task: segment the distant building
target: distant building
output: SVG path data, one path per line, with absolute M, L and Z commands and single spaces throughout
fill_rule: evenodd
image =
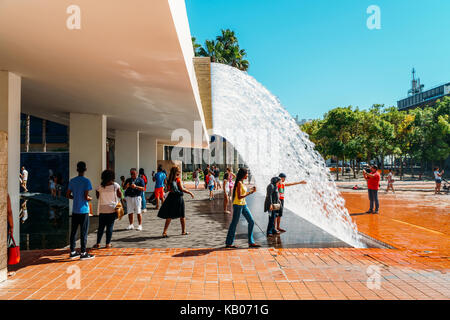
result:
M 301 119 L 301 121 L 298 117 L 298 115 L 295 116 L 295 120 L 297 124 L 298 125 L 302 125 L 308 122 L 312 121 L 312 119 Z
M 415 71 L 413 68 L 412 73 L 412 83 L 411 88 L 408 92 L 408 97 L 402 99 L 397 102 L 397 106 L 399 110 L 406 110 L 413 109 L 419 107 L 424 107 L 432 105 L 439 99 L 443 98 L 445 96 L 450 96 L 450 82 L 432 88 L 425 91 L 423 89 L 424 85 L 420 83 L 420 79 L 415 79 Z

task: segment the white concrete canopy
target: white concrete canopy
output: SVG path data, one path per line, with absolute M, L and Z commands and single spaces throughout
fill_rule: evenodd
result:
M 75 2 L 64 0 L 42 0 L 38 1 L 16 0 L 1 0 L 0 5 L 0 69 L 15 73 L 22 78 L 22 112 L 68 125 L 70 112 L 107 115 L 107 129 L 130 130 L 149 135 L 165 143 L 170 143 L 171 133 L 175 128 L 186 128 L 193 133 L 194 121 L 201 121 L 205 133 L 205 124 L 192 61 L 193 52 L 184 0 L 136 0 L 122 1 L 100 0 L 79 0 Z M 66 11 L 73 3 L 80 7 L 80 29 L 71 30 L 65 25 L 72 15 Z M 208 140 L 205 135 L 204 143 L 195 147 L 205 147 Z

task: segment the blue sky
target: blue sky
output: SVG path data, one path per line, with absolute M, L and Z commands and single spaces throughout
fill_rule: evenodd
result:
M 213 39 L 223 29 L 230 28 L 236 32 L 241 47 L 246 49 L 250 63 L 249 73 L 276 95 L 291 114 L 300 118 L 317 118 L 333 107 L 351 105 L 366 108 L 375 103 L 395 106 L 397 100 L 406 96 L 410 85 L 412 66 L 426 88 L 445 82 L 450 82 L 450 0 L 333 0 L 186 0 L 191 33 L 202 45 L 206 39 Z M 365 11 L 372 4 L 381 8 L 381 30 L 369 30 L 365 24 L 369 15 Z

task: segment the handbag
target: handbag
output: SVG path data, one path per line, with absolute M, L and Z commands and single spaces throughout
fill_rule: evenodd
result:
M 8 265 L 14 265 L 19 263 L 20 261 L 20 247 L 16 245 L 15 241 L 12 235 L 9 235 L 8 248 L 7 254 L 8 258 Z
M 115 210 L 117 217 L 118 220 L 122 220 L 121 219 L 124 215 L 124 209 L 120 200 L 117 199 L 117 191 L 115 188 L 114 190 L 117 202 L 117 204 L 115 208 Z
M 276 204 L 272 204 L 272 208 L 273 210 L 271 211 L 277 211 L 281 209 L 281 204 L 279 203 L 274 203 Z

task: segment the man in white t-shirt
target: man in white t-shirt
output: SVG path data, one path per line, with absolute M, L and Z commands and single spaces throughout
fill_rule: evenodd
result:
M 21 185 L 26 193 L 27 191 L 28 193 L 27 185 L 28 175 L 28 171 L 24 168 L 26 167 L 22 166 L 21 171 L 20 177 L 22 182 Z

